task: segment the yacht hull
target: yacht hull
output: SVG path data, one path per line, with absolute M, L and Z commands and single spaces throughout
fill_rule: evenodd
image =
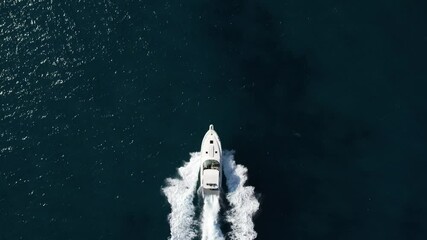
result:
M 214 126 L 211 124 L 202 141 L 201 148 L 201 155 L 200 178 L 200 185 L 201 191 L 203 196 L 213 194 L 219 195 L 221 189 L 222 167 L 221 163 L 222 151 L 221 143 L 218 135 L 214 129 Z

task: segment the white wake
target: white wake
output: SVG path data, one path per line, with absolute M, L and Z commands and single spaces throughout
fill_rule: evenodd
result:
M 222 161 L 223 167 L 223 172 L 226 177 L 226 183 L 229 191 L 226 195 L 228 201 L 231 207 L 226 213 L 226 221 L 231 224 L 231 231 L 228 235 L 231 240 L 251 240 L 256 238 L 257 234 L 254 229 L 254 224 L 252 218 L 259 208 L 259 202 L 255 195 L 254 187 L 250 186 L 244 186 L 247 180 L 247 168 L 242 165 L 236 165 L 234 158 L 234 152 L 230 151 L 224 152 Z
M 200 224 L 195 218 L 195 207 L 193 202 L 198 182 L 201 158 L 200 153 L 192 153 L 190 160 L 178 169 L 178 178 L 170 178 L 166 179 L 166 185 L 162 190 L 171 206 L 171 212 L 168 216 L 171 234 L 169 240 L 190 240 L 198 237 L 198 229 L 201 229 L 201 240 L 224 240 L 224 236 L 221 231 L 219 218 L 220 204 L 219 196 L 215 195 L 206 195 L 203 200 L 203 207 L 200 219 Z M 259 203 L 255 195 L 254 187 L 250 186 L 245 186 L 247 179 L 247 168 L 241 165 L 237 165 L 234 160 L 234 151 L 224 151 L 222 159 L 222 163 L 223 173 L 226 178 L 226 183 L 228 190 L 226 197 L 230 205 L 230 209 L 226 211 L 226 221 L 230 223 L 231 230 L 227 235 L 230 240 L 251 240 L 256 238 L 257 234 L 254 229 L 254 224 L 252 218 L 259 208 Z
M 168 239 L 173 240 L 189 240 L 194 239 L 197 235 L 197 224 L 195 218 L 195 209 L 193 202 L 194 197 L 198 181 L 198 177 L 200 165 L 200 153 L 192 153 L 189 162 L 185 162 L 184 166 L 180 167 L 178 170 L 179 178 L 170 178 L 166 179 L 166 186 L 162 190 L 171 206 L 171 212 L 168 216 L 170 227 L 171 235 Z
M 204 198 L 204 202 L 202 216 L 202 240 L 217 240 L 224 239 L 223 234 L 222 234 L 218 220 L 218 214 L 220 210 L 219 196 L 215 195 L 206 195 Z

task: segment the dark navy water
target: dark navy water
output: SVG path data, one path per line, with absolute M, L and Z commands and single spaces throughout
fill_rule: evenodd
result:
M 221 0 L 211 1 L 107 1 L 7 0 L 0 3 L 0 240 L 33 239 L 167 239 L 169 232 L 167 218 L 170 208 L 160 190 L 165 178 L 176 175 L 176 168 L 189 158 L 189 152 L 197 151 L 204 133 L 210 123 L 215 124 L 224 148 L 236 150 L 235 159 L 249 169 L 249 184 L 255 186 L 262 204 L 254 221 L 258 239 L 425 239 L 427 235 L 427 107 L 426 103 L 427 5 L 425 1 L 262 1 Z

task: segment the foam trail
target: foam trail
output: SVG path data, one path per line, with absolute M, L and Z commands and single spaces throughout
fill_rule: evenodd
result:
M 189 240 L 193 239 L 198 235 L 196 225 L 196 221 L 194 218 L 195 212 L 195 208 L 193 204 L 193 201 L 197 186 L 200 163 L 200 153 L 191 153 L 191 159 L 178 169 L 179 178 L 170 178 L 166 179 L 166 187 L 162 188 L 162 190 L 171 206 L 171 212 L 168 216 L 170 227 L 171 235 L 168 239 L 172 240 Z
M 219 200 L 219 196 L 215 195 L 206 195 L 204 198 L 204 202 L 202 216 L 202 240 L 223 240 L 224 238 L 223 234 L 222 234 L 218 220 L 218 215 L 220 208 Z
M 251 240 L 256 238 L 257 234 L 254 229 L 254 225 L 252 218 L 259 208 L 259 203 L 255 195 L 254 187 L 250 186 L 243 186 L 247 180 L 247 168 L 241 165 L 236 165 L 234 158 L 234 152 L 230 151 L 225 151 L 223 154 L 223 171 L 226 177 L 226 183 L 229 191 L 226 196 L 227 199 L 230 204 L 231 209 L 226 212 L 226 221 L 231 224 L 231 231 L 228 235 L 231 240 Z

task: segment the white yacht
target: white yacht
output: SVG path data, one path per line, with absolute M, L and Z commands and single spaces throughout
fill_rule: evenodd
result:
M 219 137 L 214 129 L 214 126 L 211 124 L 202 141 L 201 150 L 201 156 L 200 179 L 202 195 L 211 194 L 219 194 L 221 187 L 222 169 L 221 162 L 222 150 L 220 141 Z

